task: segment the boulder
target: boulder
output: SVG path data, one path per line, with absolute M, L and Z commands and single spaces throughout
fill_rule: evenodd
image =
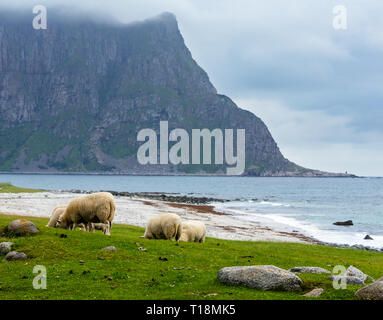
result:
M 322 288 L 317 288 L 303 295 L 305 297 L 318 297 L 323 293 L 324 289 Z
M 364 237 L 364 240 L 373 240 L 373 238 L 371 236 L 367 235 Z
M 365 285 L 364 280 L 363 282 L 360 278 L 353 276 L 329 276 L 329 277 L 332 281 L 336 281 L 337 283 L 341 283 L 344 278 L 346 283 L 347 284 L 362 286 Z
M 14 244 L 11 242 L 4 242 L 0 243 L 0 254 L 6 254 L 10 252 L 11 250 L 12 252 L 12 248 Z
M 29 221 L 23 219 L 19 219 L 11 222 L 8 226 L 8 231 L 11 232 L 16 235 L 22 235 L 20 236 L 35 234 L 40 232 L 35 225 L 35 224 Z
M 355 296 L 361 299 L 376 300 L 383 300 L 383 283 L 382 279 L 379 279 L 379 280 L 362 288 L 357 291 L 356 290 Z
M 345 275 L 347 276 L 351 276 L 356 277 L 360 279 L 364 282 L 365 282 L 367 278 L 371 279 L 373 281 L 375 280 L 371 277 L 367 275 L 355 267 L 353 266 L 349 266 L 347 270 Z
M 11 251 L 5 256 L 5 260 L 8 261 L 26 260 L 27 259 L 27 255 L 25 253 L 21 252 Z
M 296 273 L 307 273 L 316 274 L 331 273 L 331 272 L 325 269 L 318 267 L 295 267 L 288 270 L 288 271 Z
M 230 285 L 241 285 L 260 290 L 296 291 L 301 291 L 302 280 L 293 273 L 283 269 L 270 265 L 257 265 L 255 266 L 243 266 L 227 267 L 218 271 L 218 279 L 223 283 Z
M 334 225 L 341 226 L 351 226 L 353 225 L 353 221 L 351 220 L 346 220 L 348 221 L 341 222 L 337 222 L 333 223 Z

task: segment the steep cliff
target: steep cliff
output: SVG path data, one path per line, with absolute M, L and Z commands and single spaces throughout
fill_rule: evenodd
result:
M 221 128 L 246 129 L 246 175 L 323 175 L 324 173 L 302 168 L 284 158 L 264 123 L 253 114 L 237 107 L 228 97 L 217 94 L 207 75 L 193 59 L 179 31 L 176 19 L 170 12 L 142 22 L 125 25 L 114 22 L 99 22 L 83 17 L 69 18 L 62 15 L 49 12 L 48 30 L 33 30 L 31 14 L 2 12 L 0 16 L 0 171 L 19 172 L 79 172 L 180 174 L 184 173 L 215 174 L 224 174 L 224 166 L 189 165 L 138 165 L 136 154 L 140 144 L 136 141 L 138 131 L 143 128 L 152 128 L 158 130 L 160 120 L 169 121 L 169 128 L 184 128 L 191 132 L 191 128 Z

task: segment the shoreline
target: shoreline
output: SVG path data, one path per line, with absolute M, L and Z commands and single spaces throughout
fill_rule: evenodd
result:
M 254 223 L 244 222 L 234 218 L 232 215 L 214 210 L 214 205 L 167 202 L 166 201 L 135 197 L 119 196 L 115 196 L 116 208 L 116 212 L 114 223 L 127 224 L 144 227 L 151 216 L 162 213 L 175 213 L 179 215 L 182 220 L 198 220 L 204 222 L 207 228 L 207 236 L 219 239 L 224 239 L 238 241 L 258 241 L 289 242 L 319 244 L 318 240 L 299 234 L 278 231 Z M 73 199 L 79 196 L 78 193 L 58 192 L 24 193 L 19 194 L 7 193 L 0 193 L 0 213 L 8 215 L 42 217 L 49 218 L 55 206 L 68 204 Z
M 178 176 L 189 177 L 243 177 L 278 178 L 370 178 L 367 176 L 360 176 L 352 174 L 334 173 L 320 174 L 316 175 L 302 174 L 292 174 L 284 173 L 280 174 L 256 175 L 247 174 L 237 175 L 228 175 L 224 173 L 218 174 L 204 174 L 202 173 L 194 174 L 168 172 L 164 173 L 136 172 L 129 172 L 131 173 L 124 172 L 118 173 L 120 172 L 85 172 L 34 172 L 0 172 L 0 174 L 9 175 L 15 174 L 26 175 L 95 175 L 118 176 L 158 176 L 162 177 L 167 176 L 174 177 Z M 383 178 L 383 177 L 375 177 L 378 178 Z
M 302 233 L 276 230 L 256 222 L 242 221 L 230 213 L 217 210 L 207 199 L 211 198 L 200 198 L 185 196 L 170 196 L 171 201 L 158 200 L 158 196 L 170 197 L 161 193 L 130 193 L 112 192 L 120 195 L 115 195 L 116 207 L 116 212 L 114 223 L 144 227 L 151 216 L 162 213 L 176 213 L 184 220 L 198 220 L 204 222 L 207 228 L 207 237 L 237 241 L 291 242 L 321 245 L 342 248 L 350 248 L 370 251 L 383 252 L 383 248 L 380 249 L 362 245 L 353 245 L 325 242 L 306 235 Z M 73 190 L 75 192 L 63 191 L 50 191 L 35 193 L 0 193 L 0 214 L 11 215 L 49 218 L 54 208 L 59 205 L 65 205 L 81 194 L 92 193 L 87 191 Z M 189 202 L 176 202 L 180 198 L 188 198 Z M 229 201 L 220 199 L 222 202 Z

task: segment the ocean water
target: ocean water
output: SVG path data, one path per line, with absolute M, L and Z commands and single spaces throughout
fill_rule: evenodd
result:
M 44 175 L 22 174 L 0 174 L 0 182 L 10 182 L 17 186 L 55 190 L 79 189 L 92 191 L 101 190 L 109 190 L 133 192 L 150 192 L 175 193 L 199 197 L 204 196 L 232 200 L 225 203 L 214 203 L 216 209 L 233 214 L 236 218 L 266 226 L 283 231 L 296 231 L 323 241 L 352 245 L 357 244 L 367 245 L 378 248 L 383 248 L 383 178 L 277 178 L 243 177 L 201 177 L 179 176 L 122 176 L 100 175 Z M 354 226 L 346 227 L 334 226 L 332 222 L 353 220 Z M 363 240 L 368 233 L 374 240 Z

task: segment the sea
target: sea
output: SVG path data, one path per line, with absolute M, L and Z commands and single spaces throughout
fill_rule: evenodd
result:
M 241 220 L 272 228 L 279 231 L 298 232 L 321 241 L 341 244 L 369 246 L 375 248 L 383 248 L 383 178 L 315 178 L 279 177 L 226 177 L 204 176 L 146 176 L 124 175 L 104 175 L 8 174 L 0 174 L 0 182 L 9 182 L 16 186 L 52 190 L 71 190 L 75 189 L 90 191 L 108 190 L 130 192 L 158 192 L 166 194 L 176 194 L 197 197 L 208 197 L 229 200 L 228 202 L 212 202 L 216 209 L 228 213 Z M 353 220 L 354 226 L 334 226 L 333 222 Z M 365 235 L 370 235 L 374 240 L 364 240 Z

